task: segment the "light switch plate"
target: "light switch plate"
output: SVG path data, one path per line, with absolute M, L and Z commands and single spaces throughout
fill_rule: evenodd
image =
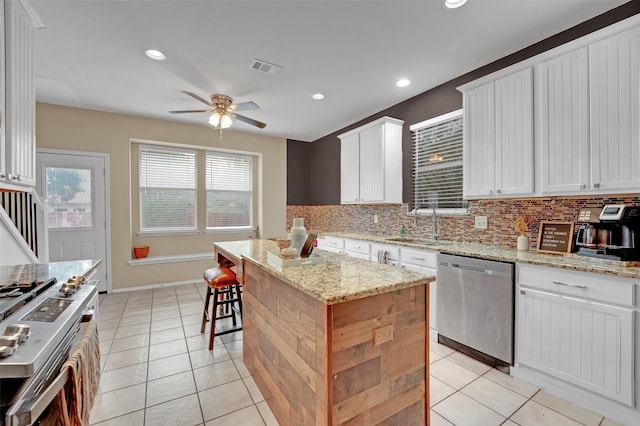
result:
M 488 225 L 487 220 L 487 216 L 476 216 L 475 219 L 475 228 L 478 229 L 487 229 Z

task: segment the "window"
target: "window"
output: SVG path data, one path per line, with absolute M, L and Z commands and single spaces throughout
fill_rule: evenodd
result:
M 56 229 L 69 228 L 92 228 L 93 224 L 92 205 L 92 169 L 46 167 L 46 196 L 48 208 L 47 217 L 48 227 Z
M 206 228 L 229 228 L 252 227 L 252 212 L 253 162 L 251 156 L 214 152 L 207 152 L 206 159 L 206 183 L 207 199 Z
M 158 231 L 162 232 L 191 231 L 196 230 L 196 152 L 191 150 L 176 149 L 172 148 L 141 145 L 139 157 L 140 215 L 140 232 Z
M 462 110 L 458 110 L 411 126 L 413 150 L 413 170 L 414 192 L 412 203 L 413 208 L 430 203 L 438 209 L 453 209 L 466 208 L 467 204 L 462 198 L 463 176 L 463 162 L 462 158 L 463 146 L 463 133 Z

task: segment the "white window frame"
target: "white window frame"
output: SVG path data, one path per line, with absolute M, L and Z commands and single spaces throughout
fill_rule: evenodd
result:
M 444 122 L 453 120 L 458 118 L 462 119 L 463 109 L 459 109 L 409 126 L 412 133 L 412 153 L 413 157 L 412 161 L 413 173 L 413 182 L 414 190 L 411 202 L 412 206 L 411 214 L 415 214 L 416 207 L 423 207 L 415 205 L 417 197 L 417 184 L 418 173 L 416 170 L 416 149 L 413 134 L 413 132 L 422 130 L 428 127 L 434 126 Z M 439 214 L 468 214 L 468 206 L 453 208 L 436 208 L 436 212 Z M 421 209 L 418 213 L 420 215 L 431 215 L 432 211 L 429 209 Z M 464 167 L 462 157 L 460 159 L 460 166 Z M 463 189 L 461 180 L 461 182 L 460 192 L 461 198 Z M 466 200 L 461 201 L 466 204 Z

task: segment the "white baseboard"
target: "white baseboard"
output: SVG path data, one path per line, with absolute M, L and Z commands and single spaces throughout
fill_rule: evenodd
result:
M 120 293 L 134 291 L 154 289 L 176 286 L 190 284 L 197 284 L 202 283 L 203 287 L 206 285 L 202 277 L 198 277 L 191 280 L 178 281 L 162 283 L 144 285 L 140 286 L 120 288 L 112 290 L 112 293 Z

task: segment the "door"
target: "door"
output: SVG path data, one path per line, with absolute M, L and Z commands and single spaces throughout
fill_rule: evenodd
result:
M 102 260 L 95 277 L 99 282 L 98 291 L 105 292 L 111 290 L 110 275 L 110 255 L 107 236 L 109 233 L 107 181 L 106 176 L 108 157 L 103 154 L 39 150 L 37 154 L 37 191 L 47 202 L 47 220 L 49 236 L 49 261 L 61 261 L 98 258 Z

